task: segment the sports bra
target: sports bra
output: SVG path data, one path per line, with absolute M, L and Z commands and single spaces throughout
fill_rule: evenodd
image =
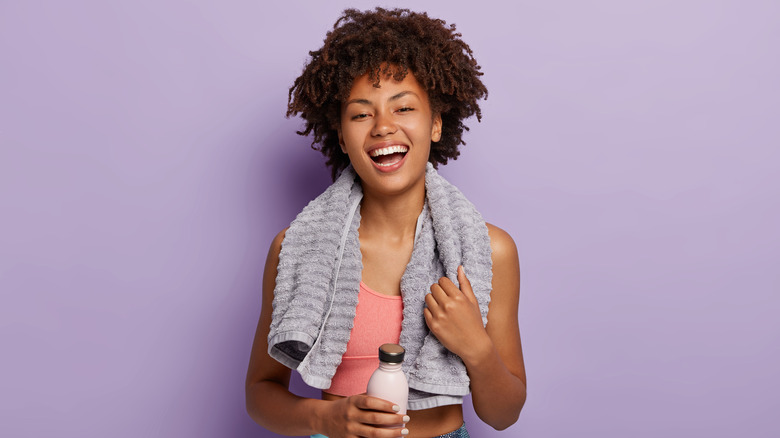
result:
M 401 325 L 403 317 L 403 302 L 401 296 L 390 296 L 371 290 L 361 280 L 354 322 L 346 350 L 331 382 L 331 387 L 323 391 L 335 395 L 348 396 L 364 393 L 371 375 L 379 365 L 378 354 L 378 347 L 385 343 L 399 343 Z

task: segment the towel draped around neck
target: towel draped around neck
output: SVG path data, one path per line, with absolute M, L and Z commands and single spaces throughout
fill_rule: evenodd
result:
M 360 206 L 362 187 L 353 169 L 349 166 L 328 189 L 306 206 L 291 224 L 282 242 L 274 295 L 272 321 L 268 338 L 269 355 L 290 368 L 298 371 L 305 382 L 314 388 L 327 389 L 346 349 L 355 316 L 362 270 L 362 259 L 359 244 Z M 428 162 L 425 179 L 426 203 L 418 219 L 413 252 L 400 282 L 404 308 L 400 343 L 406 350 L 403 368 L 410 386 L 409 409 L 416 410 L 462 402 L 462 397 L 469 393 L 469 380 L 464 363 L 440 343 L 427 327 L 423 314 L 425 296 L 440 277 L 447 276 L 457 285 L 457 266 L 463 265 L 479 303 L 483 324 L 486 324 L 492 279 L 491 247 L 486 224 L 481 215 L 457 188 L 447 181 Z

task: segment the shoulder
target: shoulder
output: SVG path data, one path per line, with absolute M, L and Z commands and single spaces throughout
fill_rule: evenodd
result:
M 493 276 L 492 285 L 493 289 L 491 295 L 493 300 L 500 299 L 501 296 L 509 298 L 514 303 L 519 293 L 520 277 L 520 269 L 517 248 L 513 239 L 507 232 L 500 228 L 491 224 L 487 224 L 491 244 L 492 256 L 492 270 Z M 516 303 L 511 305 L 516 307 Z
M 284 239 L 286 233 L 289 227 L 286 227 L 276 234 L 271 243 L 266 261 L 266 270 L 271 266 L 275 269 L 281 250 L 282 243 Z
M 490 240 L 494 263 L 503 261 L 508 262 L 517 261 L 517 247 L 511 235 L 504 230 L 490 223 L 486 223 Z
M 277 249 L 277 254 L 279 249 L 281 249 L 281 245 L 283 241 L 287 231 L 290 227 L 285 227 L 285 228 L 278 232 L 273 239 L 271 245 L 272 250 L 273 248 Z

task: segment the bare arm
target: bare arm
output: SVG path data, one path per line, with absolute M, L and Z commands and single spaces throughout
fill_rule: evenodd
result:
M 502 430 L 515 423 L 526 399 L 526 379 L 517 317 L 519 298 L 519 264 L 515 244 L 511 237 L 500 228 L 487 224 L 491 241 L 493 264 L 493 279 L 487 326 L 483 328 L 477 302 L 467 278 L 467 273 L 459 271 L 460 290 L 446 276 L 431 287 L 431 293 L 426 298 L 427 307 L 425 315 L 428 326 L 445 346 L 464 360 L 471 381 L 472 399 L 476 413 L 482 420 L 496 429 Z
M 246 404 L 249 415 L 259 424 L 273 431 L 287 435 L 308 435 L 316 433 L 320 427 L 315 421 L 318 416 L 308 414 L 321 408 L 321 401 L 299 397 L 289 392 L 288 388 L 290 380 L 291 371 L 268 355 L 267 338 L 271 322 L 273 294 L 279 254 L 284 234 L 284 230 L 274 238 L 269 250 L 264 270 L 262 307 L 250 358 L 246 382 Z
M 465 361 L 471 380 L 473 406 L 478 416 L 484 421 L 497 429 L 504 429 L 515 423 L 526 400 L 526 378 L 518 322 L 519 289 L 520 283 L 519 263 L 516 246 L 512 238 L 505 231 L 489 224 L 489 231 L 493 253 L 493 274 L 491 298 L 488 315 L 488 322 L 485 330 L 491 341 L 480 344 L 482 349 L 473 348 L 474 356 L 466 355 Z
M 398 429 L 381 429 L 370 426 L 380 424 L 391 425 L 403 422 L 403 416 L 393 413 L 392 403 L 363 395 L 358 395 L 334 401 L 327 401 L 300 397 L 293 394 L 288 390 L 291 371 L 268 355 L 267 337 L 269 332 L 272 315 L 273 294 L 281 244 L 286 230 L 282 230 L 274 239 L 269 250 L 264 271 L 262 308 L 251 353 L 246 382 L 246 405 L 247 411 L 252 419 L 269 430 L 286 435 L 308 435 L 320 433 L 330 436 L 343 436 L 350 437 L 361 436 L 394 437 L 402 435 Z

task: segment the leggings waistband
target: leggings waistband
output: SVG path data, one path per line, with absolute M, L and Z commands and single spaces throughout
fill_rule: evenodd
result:
M 465 423 L 460 427 L 460 428 L 454 431 L 441 435 L 435 438 L 470 438 L 470 436 L 466 428 Z

